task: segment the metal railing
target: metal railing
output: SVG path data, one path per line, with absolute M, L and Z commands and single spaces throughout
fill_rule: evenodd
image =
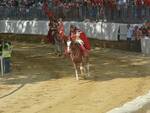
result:
M 79 5 L 81 6 L 77 7 L 66 8 L 62 6 L 51 6 L 51 9 L 57 17 L 61 17 L 65 20 L 84 21 L 82 20 L 88 19 L 93 21 L 97 21 L 101 20 L 103 21 L 105 20 L 111 22 L 131 23 L 137 23 L 142 22 L 146 19 L 150 19 L 150 7 L 142 6 L 144 7 L 137 7 L 133 5 L 128 6 L 111 8 L 106 6 L 106 7 L 89 6 Z M 46 15 L 44 13 L 41 7 L 33 7 L 26 9 L 28 8 L 22 7 L 6 7 L 2 6 L 4 7 L 0 7 L 0 19 L 12 19 L 31 20 L 35 19 L 40 20 L 46 20 L 48 19 Z

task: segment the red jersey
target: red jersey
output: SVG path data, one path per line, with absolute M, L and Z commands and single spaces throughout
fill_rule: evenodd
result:
M 81 40 L 84 42 L 84 45 L 86 49 L 90 50 L 91 48 L 91 46 L 88 38 L 84 32 L 81 32 L 80 35 Z

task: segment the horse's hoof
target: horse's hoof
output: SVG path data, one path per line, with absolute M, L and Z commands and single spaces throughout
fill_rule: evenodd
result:
M 79 80 L 79 78 L 76 78 L 76 80 Z
M 63 54 L 58 54 L 59 57 L 63 56 L 61 55 Z
M 57 56 L 57 53 L 56 52 L 53 54 Z
M 83 79 L 87 79 L 87 76 L 84 75 L 83 77 L 82 75 Z

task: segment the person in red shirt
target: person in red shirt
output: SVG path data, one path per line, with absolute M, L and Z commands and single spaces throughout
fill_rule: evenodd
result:
M 109 15 L 109 19 L 114 20 L 115 19 L 116 5 L 116 0 L 108 0 L 108 5 Z
M 144 4 L 145 15 L 144 15 L 147 19 L 150 15 L 150 0 L 143 0 Z
M 48 32 L 47 39 L 49 42 L 50 43 L 54 44 L 54 39 L 52 35 L 52 29 L 51 28 L 53 27 L 51 27 L 53 24 L 54 16 L 52 12 L 53 11 L 50 11 L 48 7 L 48 3 L 47 0 L 44 0 L 42 10 L 43 8 L 44 13 L 48 16 L 49 20 L 49 28 Z
M 47 0 L 44 0 L 42 8 L 44 12 L 48 17 L 49 19 L 53 17 L 55 15 L 51 12 L 53 11 L 50 11 L 48 7 L 48 3 Z
M 135 0 L 134 3 L 135 1 L 136 9 L 137 17 L 140 18 L 142 17 L 142 10 L 143 0 Z
M 102 0 L 96 0 L 96 3 L 98 7 L 98 11 L 99 15 L 100 18 L 104 18 L 104 1 Z M 99 18 L 98 17 L 98 19 L 99 19 Z

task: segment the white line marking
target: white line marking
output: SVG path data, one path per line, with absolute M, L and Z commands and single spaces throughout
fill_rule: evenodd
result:
M 123 106 L 119 107 L 107 112 L 108 113 L 138 113 L 139 110 L 143 108 L 145 108 L 143 107 L 149 104 L 150 104 L 150 90 L 149 93 L 143 96 L 140 96 L 133 100 L 133 101 L 125 103 Z

